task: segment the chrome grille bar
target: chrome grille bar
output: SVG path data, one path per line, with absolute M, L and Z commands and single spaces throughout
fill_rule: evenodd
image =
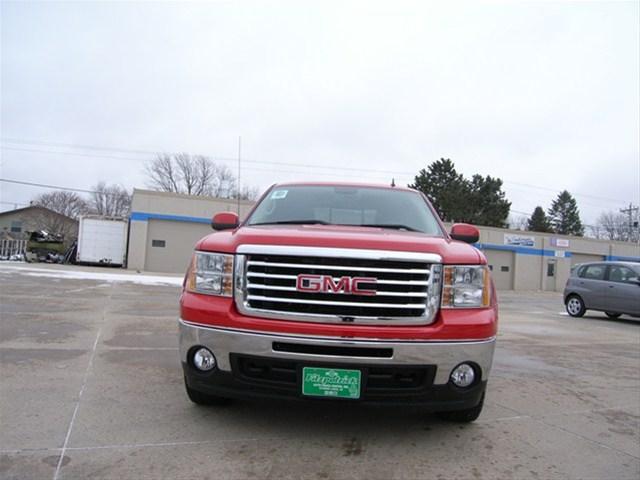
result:
M 247 272 L 247 277 L 269 278 L 278 279 L 296 280 L 298 276 L 294 275 L 268 274 L 258 272 Z M 383 280 L 377 279 L 376 283 L 380 284 L 399 285 L 421 285 L 425 286 L 429 284 L 429 282 L 425 280 L 423 281 L 417 281 L 387 280 Z M 332 277 L 333 281 L 339 280 L 339 277 Z
M 250 268 L 254 266 L 269 267 L 281 268 L 310 269 L 333 270 L 343 270 L 350 271 L 398 273 L 407 274 L 418 274 L 429 275 L 430 271 L 429 269 L 407 269 L 393 268 L 371 267 L 342 266 L 332 265 L 306 264 L 301 264 L 270 262 L 257 261 L 249 260 L 246 265 Z
M 389 296 L 412 297 L 427 297 L 427 292 L 405 292 L 383 291 L 379 290 L 375 292 L 375 296 Z M 251 283 L 247 284 L 247 290 L 255 289 L 296 292 L 298 290 L 294 287 L 290 287 L 273 285 L 256 284 L 252 284 Z M 335 293 L 336 295 L 340 294 Z
M 374 308 L 397 308 L 404 309 L 408 308 L 413 309 L 423 309 L 425 308 L 424 304 L 401 304 L 379 303 L 368 303 L 364 305 L 358 302 L 327 301 L 317 300 L 297 299 L 273 297 L 269 297 L 254 295 L 248 295 L 246 300 L 259 300 L 272 302 L 295 303 L 301 304 L 322 305 L 345 306 L 355 306 L 360 307 L 364 306 Z

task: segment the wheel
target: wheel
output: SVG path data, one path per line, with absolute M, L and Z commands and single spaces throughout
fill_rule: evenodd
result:
M 609 312 L 605 312 L 606 315 L 610 318 L 615 319 L 621 316 L 621 314 L 619 313 Z
M 206 394 L 191 388 L 188 385 L 185 377 L 185 389 L 188 396 L 190 400 L 194 403 L 198 405 L 218 406 L 222 406 L 230 404 L 231 400 L 227 398 Z
M 572 295 L 567 298 L 566 304 L 566 309 L 569 315 L 573 317 L 581 317 L 585 314 L 586 310 L 584 303 L 580 297 L 576 295 Z
M 468 409 L 462 410 L 450 411 L 442 412 L 438 412 L 438 416 L 442 419 L 448 421 L 459 423 L 469 423 L 475 421 L 480 415 L 482 411 L 484 402 L 484 392 L 479 403 L 474 407 Z

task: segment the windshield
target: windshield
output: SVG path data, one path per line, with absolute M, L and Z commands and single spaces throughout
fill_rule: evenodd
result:
M 442 232 L 436 219 L 421 195 L 415 192 L 404 190 L 394 190 L 385 188 L 328 186 L 300 186 L 281 186 L 273 188 L 257 207 L 246 223 L 249 225 L 286 224 L 322 224 L 378 227 L 421 232 L 428 234 L 441 236 Z

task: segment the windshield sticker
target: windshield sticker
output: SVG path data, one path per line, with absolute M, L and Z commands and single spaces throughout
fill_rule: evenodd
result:
M 270 198 L 273 200 L 282 199 L 286 198 L 288 191 L 289 190 L 277 190 L 273 192 Z

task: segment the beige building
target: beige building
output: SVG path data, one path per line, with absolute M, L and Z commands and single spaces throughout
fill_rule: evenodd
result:
M 480 227 L 480 240 L 476 246 L 486 255 L 497 288 L 503 290 L 530 290 L 563 291 L 572 266 L 579 263 L 608 260 L 616 260 L 640 262 L 640 245 L 631 243 L 599 240 L 578 237 L 485 227 Z
M 179 273 L 185 272 L 196 242 L 203 237 L 212 232 L 211 223 L 213 214 L 224 211 L 238 212 L 238 200 L 213 198 L 135 189 L 133 195 L 130 218 L 127 267 L 131 269 L 156 272 Z M 252 201 L 240 201 L 240 218 L 244 217 L 253 205 Z
M 480 240 L 476 246 L 486 255 L 497 287 L 502 290 L 535 290 L 562 291 L 572 266 L 581 262 L 605 260 L 626 260 L 640 262 L 640 245 L 624 242 L 616 242 L 540 233 L 484 227 L 480 227 Z M 199 239 L 212 232 L 210 224 L 213 214 L 223 211 L 237 211 L 237 201 L 134 189 L 130 227 L 128 258 L 128 268 L 159 272 L 185 272 L 194 246 Z M 240 217 L 244 218 L 254 203 L 244 200 L 240 206 Z

